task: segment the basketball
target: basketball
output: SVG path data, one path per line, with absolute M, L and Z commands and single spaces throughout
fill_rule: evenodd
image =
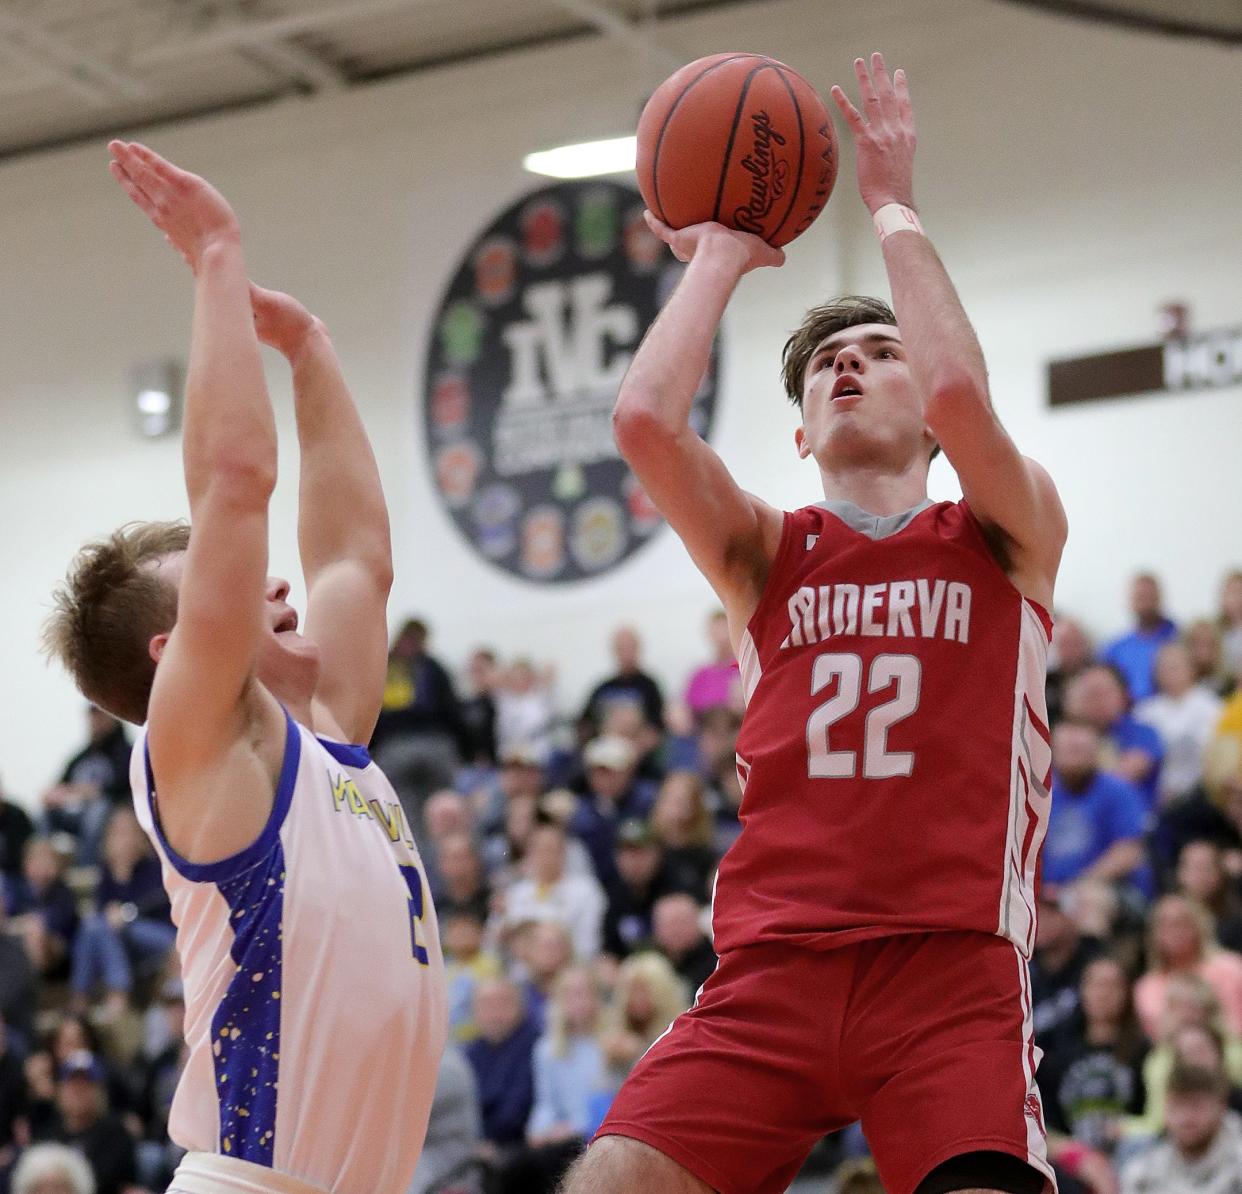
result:
M 838 171 L 838 149 L 833 123 L 819 95 L 801 74 L 775 59 L 750 53 L 722 53 L 698 59 L 677 71 L 658 88 L 643 109 L 638 126 L 637 169 L 640 191 L 653 214 L 674 229 L 710 220 L 759 236 L 775 247 L 783 246 L 807 230 L 827 203 Z

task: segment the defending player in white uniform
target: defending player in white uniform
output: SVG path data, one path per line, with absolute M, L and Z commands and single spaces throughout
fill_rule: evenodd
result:
M 135 748 L 131 778 L 139 817 L 156 846 L 171 899 L 186 992 L 188 1061 L 171 1110 L 170 1135 L 189 1151 L 172 1183 L 175 1194 L 241 1191 L 298 1194 L 401 1194 L 409 1185 L 421 1148 L 446 1029 L 446 1004 L 437 929 L 413 836 L 391 787 L 363 748 L 380 708 L 386 660 L 386 604 L 392 569 L 387 512 L 370 446 L 323 326 L 291 297 L 249 286 L 234 212 L 210 185 L 137 144 L 112 142 L 112 174 L 187 261 L 195 276 L 196 298 L 185 406 L 184 465 L 193 524 L 134 524 L 83 550 L 58 596 L 47 639 L 89 699 L 145 728 Z M 259 354 L 259 339 L 282 351 L 292 365 L 300 449 L 299 543 L 308 596 L 306 636 L 299 634 L 286 582 L 267 577 L 268 504 L 276 477 L 276 433 Z

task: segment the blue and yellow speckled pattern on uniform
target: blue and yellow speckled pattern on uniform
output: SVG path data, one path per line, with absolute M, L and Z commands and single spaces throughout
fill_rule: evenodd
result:
M 230 953 L 238 968 L 212 1019 L 212 1045 L 220 1118 L 220 1149 L 223 1154 L 270 1167 L 273 1163 L 280 1050 L 282 962 L 282 924 L 285 869 L 284 849 L 278 841 L 262 862 L 242 874 L 216 884 L 229 907 L 234 939 Z

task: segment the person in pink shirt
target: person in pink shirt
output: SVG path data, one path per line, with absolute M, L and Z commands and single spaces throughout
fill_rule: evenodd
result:
M 1135 1005 L 1144 1029 L 1151 1039 L 1157 1038 L 1167 999 L 1170 977 L 1179 974 L 1196 974 L 1212 987 L 1219 999 L 1226 1024 L 1232 1033 L 1242 1033 L 1242 955 L 1219 948 L 1207 917 L 1183 895 L 1167 895 L 1156 903 L 1151 914 L 1148 950 L 1149 970 L 1135 983 Z
M 708 616 L 706 630 L 712 653 L 711 661 L 697 668 L 688 680 L 683 699 L 697 721 L 705 709 L 731 705 L 734 691 L 740 684 L 739 669 L 730 640 L 727 619 L 723 610 L 717 610 Z

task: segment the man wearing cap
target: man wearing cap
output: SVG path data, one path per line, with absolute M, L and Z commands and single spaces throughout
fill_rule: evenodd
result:
M 652 911 L 657 899 L 671 890 L 663 863 L 663 850 L 645 820 L 629 817 L 618 825 L 614 861 L 616 875 L 608 887 L 608 903 L 604 919 L 603 946 L 606 953 L 619 958 L 627 956 L 650 938 L 652 927 Z
M 650 810 L 653 798 L 648 786 L 635 782 L 635 772 L 638 761 L 634 747 L 627 739 L 616 735 L 602 735 L 590 741 L 583 752 L 587 788 L 568 827 L 586 844 L 600 882 L 607 885 L 616 877 L 614 857 L 616 829 L 621 820 L 631 817 L 645 817 Z
M 97 1194 L 120 1194 L 128 1184 L 136 1181 L 135 1142 L 119 1118 L 108 1110 L 104 1066 L 94 1054 L 84 1050 L 71 1053 L 60 1066 L 56 1095 L 58 1117 L 50 1138 L 72 1146 L 84 1154 L 90 1164 L 95 1177 Z

